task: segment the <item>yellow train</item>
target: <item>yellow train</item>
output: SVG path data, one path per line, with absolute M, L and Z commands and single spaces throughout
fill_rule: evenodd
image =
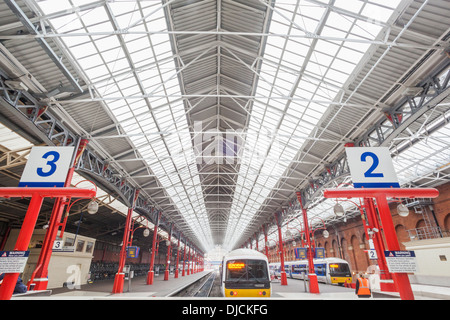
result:
M 271 296 L 271 285 L 269 273 L 269 265 L 267 257 L 263 254 L 257 251 L 249 249 L 236 249 L 226 254 L 223 259 L 220 272 L 221 274 L 222 292 L 225 297 L 260 297 L 262 298 Z

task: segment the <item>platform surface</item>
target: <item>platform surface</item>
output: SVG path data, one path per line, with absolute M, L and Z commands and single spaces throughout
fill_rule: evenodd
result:
M 123 293 L 117 294 L 111 294 L 114 280 L 105 280 L 99 281 L 89 284 L 82 285 L 78 288 L 53 288 L 50 295 L 21 295 L 13 296 L 11 300 L 45 299 L 72 300 L 119 299 L 179 299 L 168 296 L 209 273 L 209 271 L 203 271 L 175 279 L 173 275 L 169 275 L 169 280 L 165 281 L 163 275 L 155 276 L 153 285 L 147 285 L 145 276 L 133 278 L 129 287 L 128 280 L 125 280 Z M 307 290 L 307 283 L 302 280 L 288 279 L 288 285 L 282 285 L 279 281 L 272 282 L 273 295 L 268 299 L 301 300 L 358 300 L 354 289 L 332 285 L 328 285 L 319 283 L 319 294 L 310 294 Z M 416 300 L 450 300 L 450 287 L 445 287 L 429 286 L 412 284 L 412 288 Z M 374 290 L 372 300 L 400 300 L 399 293 L 382 292 Z M 216 298 L 201 298 L 204 299 L 235 299 L 231 298 L 214 297 Z

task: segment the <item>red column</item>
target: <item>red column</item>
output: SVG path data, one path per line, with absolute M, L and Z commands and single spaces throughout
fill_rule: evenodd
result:
M 269 259 L 269 255 L 267 241 L 268 243 L 268 237 L 266 227 L 266 225 L 264 225 L 263 228 L 265 243 L 265 253 L 268 259 Z
M 31 290 L 32 285 L 34 284 L 33 290 L 46 290 L 48 283 L 48 266 L 51 258 L 53 245 L 59 228 L 61 225 L 61 221 L 66 203 L 67 197 L 56 198 L 50 218 L 49 225 L 42 246 L 36 266 L 27 284 L 28 290 Z M 75 155 L 73 163 L 67 174 L 64 187 L 70 187 L 74 172 L 79 159 L 88 144 L 88 140 L 84 139 L 81 139 L 75 152 Z
M 169 244 L 167 248 L 166 263 L 165 273 L 164 276 L 164 280 L 167 281 L 169 280 L 169 271 L 170 265 L 171 249 L 172 245 L 171 243 L 171 239 L 172 231 L 170 231 L 169 234 L 168 240 Z
M 389 251 L 399 251 L 400 247 L 395 230 L 391 214 L 387 200 L 385 196 L 377 196 L 376 199 L 379 211 L 381 222 L 382 223 L 387 247 Z M 408 274 L 406 273 L 392 273 L 392 276 L 397 287 L 399 293 L 402 300 L 414 300 L 414 296 L 409 279 Z
M 284 261 L 283 242 L 282 238 L 281 225 L 281 220 L 278 216 L 278 213 L 275 213 L 275 217 L 277 226 L 278 228 L 279 242 L 279 246 L 281 270 L 281 285 L 287 285 L 287 278 L 285 270 Z
M 161 211 L 157 214 L 157 218 L 155 223 L 153 235 L 152 250 L 150 265 L 149 271 L 147 277 L 147 285 L 152 285 L 154 280 L 154 263 L 156 252 L 157 232 L 159 221 L 161 215 Z
M 179 274 L 179 257 L 180 245 L 180 241 L 181 233 L 178 237 L 177 248 L 177 252 L 175 268 L 175 273 L 174 278 L 178 278 Z
M 187 261 L 187 275 L 190 275 L 190 267 L 191 251 L 191 247 L 189 247 L 189 251 Z
M 33 233 L 43 200 L 43 196 L 35 192 L 32 197 L 25 217 L 17 240 L 13 251 L 27 251 Z M 20 273 L 6 273 L 3 279 L 2 285 L 0 287 L 0 300 L 9 300 L 13 293 Z
M 377 253 L 377 258 L 378 265 L 380 269 L 380 287 L 381 291 L 394 292 L 398 291 L 396 290 L 391 274 L 388 269 L 384 254 L 385 248 L 381 232 L 377 232 L 372 235 L 373 244 L 375 249 Z M 374 202 L 372 198 L 364 198 L 364 202 L 368 221 L 371 228 L 375 228 L 381 231 L 382 229 L 379 224 Z
M 183 277 L 185 276 L 185 272 L 186 258 L 186 249 L 187 243 L 185 240 L 184 250 L 183 265 L 182 271 L 182 275 Z
M 306 209 L 302 206 L 301 193 L 296 191 L 297 198 L 300 204 L 302 212 L 303 219 L 307 245 L 307 251 L 309 271 L 308 277 L 309 279 L 309 285 L 310 293 L 320 293 L 319 288 L 317 277 L 315 273 L 314 262 L 314 246 L 311 240 L 311 234 L 310 232 Z
M 119 265 L 118 270 L 115 276 L 112 293 L 123 293 L 124 278 L 125 274 L 123 272 L 123 268 L 125 264 L 126 258 L 126 248 L 128 245 L 130 230 L 131 224 L 131 220 L 133 209 L 129 208 L 128 210 L 125 227 L 120 255 L 119 261 Z

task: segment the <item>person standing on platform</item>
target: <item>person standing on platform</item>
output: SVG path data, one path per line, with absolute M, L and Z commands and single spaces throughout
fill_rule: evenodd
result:
M 364 273 L 360 273 L 359 276 L 359 277 L 356 282 L 355 294 L 359 297 L 357 298 L 370 298 L 371 296 L 371 290 L 369 284 L 369 280 L 366 278 Z

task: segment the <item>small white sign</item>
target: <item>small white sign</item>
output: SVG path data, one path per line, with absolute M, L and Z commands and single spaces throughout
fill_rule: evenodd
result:
M 55 252 L 74 252 L 75 247 L 73 246 L 65 246 L 63 245 L 64 241 L 62 240 L 55 240 L 53 244 L 52 251 Z
M 370 250 L 367 250 L 368 254 L 370 260 L 377 260 L 378 258 L 376 250 L 372 250 L 374 249 Z
M 33 147 L 30 154 L 19 183 L 19 187 L 64 187 L 65 182 L 74 151 L 74 147 Z
M 0 251 L 0 273 L 21 273 L 24 271 L 29 255 L 29 251 Z
M 347 159 L 353 183 L 355 188 L 379 188 L 400 187 L 390 154 L 389 148 L 385 147 L 347 147 L 346 150 Z

